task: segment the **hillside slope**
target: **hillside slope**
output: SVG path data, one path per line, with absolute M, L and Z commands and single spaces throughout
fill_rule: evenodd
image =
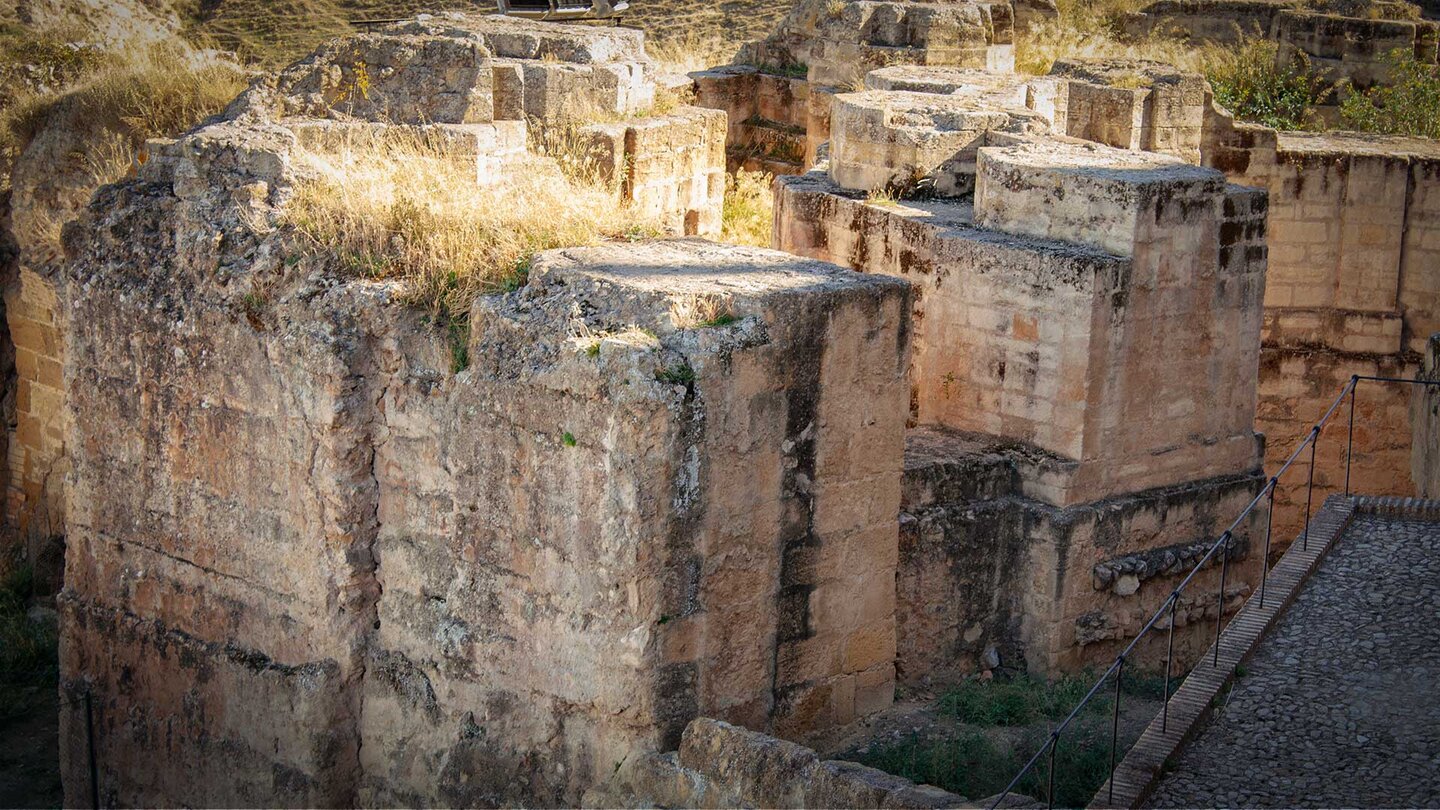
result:
M 425 11 L 468 10 L 494 11 L 497 4 L 489 0 L 191 0 L 182 10 L 189 21 L 191 35 L 212 39 L 221 47 L 240 53 L 243 57 L 266 63 L 281 63 L 302 55 L 326 38 L 352 31 L 356 21 L 404 17 Z M 793 0 L 719 0 L 632 0 L 632 9 L 622 22 L 646 29 L 653 41 L 696 42 L 719 39 L 738 43 L 766 35 L 793 5 Z

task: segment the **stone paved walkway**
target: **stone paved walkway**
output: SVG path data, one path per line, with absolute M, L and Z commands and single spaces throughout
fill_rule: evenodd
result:
M 1160 783 L 1150 803 L 1155 807 L 1440 807 L 1440 524 L 1362 515 L 1356 519 L 1247 666 L 1214 721 L 1181 754 L 1174 770 Z

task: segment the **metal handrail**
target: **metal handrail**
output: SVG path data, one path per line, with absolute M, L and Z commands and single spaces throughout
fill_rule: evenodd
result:
M 1346 496 L 1351 493 L 1350 476 L 1354 445 L 1354 420 L 1356 392 L 1361 382 L 1397 383 L 1440 387 L 1440 381 L 1360 375 L 1353 375 L 1335 400 L 1279 469 L 1171 593 L 1080 701 L 1056 727 L 990 806 L 990 810 L 996 810 L 1045 754 L 1049 753 L 1047 808 L 1054 808 L 1055 755 L 1061 735 L 1095 696 L 1110 677 L 1115 675 L 1115 698 L 1112 710 L 1110 757 L 1109 800 L 1114 800 L 1114 775 L 1118 750 L 1118 723 L 1124 665 L 1136 645 L 1152 630 L 1167 611 L 1170 615 L 1168 634 L 1162 710 L 1162 732 L 1168 727 L 1168 709 L 1173 663 L 1175 612 L 1182 592 L 1220 549 L 1224 547 L 1218 597 L 1213 666 L 1219 666 L 1219 643 L 1224 621 L 1224 591 L 1234 533 L 1262 501 L 1268 498 L 1266 534 L 1258 605 L 1264 606 L 1268 577 L 1275 494 L 1280 478 L 1289 470 L 1308 447 L 1310 454 L 1304 531 L 1301 537 L 1302 549 L 1307 550 L 1313 499 L 1316 451 L 1321 433 L 1348 395 L 1350 399 L 1348 442 L 1346 452 Z

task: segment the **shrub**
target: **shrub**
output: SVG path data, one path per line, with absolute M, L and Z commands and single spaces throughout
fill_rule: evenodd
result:
M 1036 728 L 1020 736 L 1013 746 L 1005 745 L 980 732 L 969 731 L 936 740 L 917 737 L 887 746 L 877 747 L 859 758 L 862 764 L 924 784 L 932 785 L 968 797 L 992 796 L 1004 790 L 1032 754 L 1044 745 L 1047 733 Z M 1069 726 L 1057 750 L 1054 805 L 1058 807 L 1086 807 L 1109 774 L 1109 725 L 1092 720 Z M 1017 785 L 1014 791 L 1047 803 L 1049 757 L 1042 757 Z
M 1281 130 L 1295 130 L 1315 127 L 1314 107 L 1323 100 L 1330 90 L 1323 78 L 1313 73 L 1308 58 L 1299 53 L 1286 64 L 1277 64 L 1277 44 L 1266 40 L 1250 40 L 1233 52 L 1221 56 L 1215 51 L 1204 68 L 1214 90 L 1216 100 L 1241 120 L 1255 122 Z
M 1346 127 L 1364 131 L 1440 139 L 1440 67 L 1419 62 L 1412 53 L 1397 50 L 1391 54 L 1392 80 L 1389 84 L 1350 94 L 1342 104 L 1341 115 Z
M 32 621 L 26 611 L 33 594 L 33 578 L 30 569 L 21 567 L 12 572 L 0 586 L 0 722 L 28 713 L 34 706 L 34 687 L 53 686 L 58 680 L 57 637 L 53 625 Z
M 1093 683 L 1093 679 L 1066 677 L 1051 683 L 1029 676 L 1021 676 L 1013 679 L 984 681 L 971 679 L 948 691 L 940 699 L 940 711 L 966 723 L 988 726 L 1019 726 L 1045 719 L 1062 720 L 1083 698 Z M 1098 696 L 1086 707 L 1103 705 L 1105 701 Z

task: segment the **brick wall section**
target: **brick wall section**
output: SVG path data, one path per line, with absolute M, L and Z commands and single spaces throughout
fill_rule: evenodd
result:
M 725 114 L 717 110 L 684 106 L 671 114 L 626 122 L 588 125 L 576 135 L 584 154 L 606 178 L 615 184 L 620 199 L 684 236 L 719 236 L 725 184 L 726 153 Z
M 729 170 L 765 171 L 774 174 L 799 174 L 815 164 L 819 147 L 829 140 L 830 90 L 800 78 L 770 74 L 750 66 L 727 66 L 692 74 L 698 106 L 724 111 L 729 118 L 726 143 Z
M 42 543 L 64 533 L 65 508 L 64 481 L 67 470 L 63 404 L 65 385 L 62 368 L 64 363 L 63 314 L 52 281 L 29 267 L 21 266 L 17 281 L 6 291 L 6 320 L 15 348 L 16 389 L 15 396 L 15 425 L 8 444 L 8 486 L 5 496 L 6 529 L 24 544 Z
M 1241 125 L 1206 157 L 1235 180 L 1269 189 L 1269 261 L 1256 428 L 1267 435 L 1266 467 L 1273 471 L 1287 458 L 1354 374 L 1413 378 L 1429 335 L 1440 329 L 1440 276 L 1433 271 L 1440 261 L 1440 147 L 1423 139 L 1337 134 L 1280 133 Z M 1412 495 L 1410 391 L 1399 385 L 1362 384 L 1356 402 L 1356 440 L 1351 482 L 1356 492 L 1379 495 Z M 1322 435 L 1316 459 L 1314 504 L 1343 489 L 1349 406 Z M 1277 495 L 1277 536 L 1287 542 L 1303 524 L 1309 477 L 1308 453 L 1282 482 Z

